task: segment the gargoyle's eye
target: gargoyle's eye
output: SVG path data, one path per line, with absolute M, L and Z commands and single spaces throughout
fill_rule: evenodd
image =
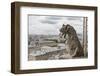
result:
M 70 30 L 70 25 L 68 23 L 66 26 L 67 31 L 69 28 Z

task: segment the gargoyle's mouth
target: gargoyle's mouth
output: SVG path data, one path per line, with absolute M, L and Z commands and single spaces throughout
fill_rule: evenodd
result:
M 66 38 L 66 35 L 68 34 L 62 33 L 59 34 L 60 38 Z
M 65 31 L 64 30 L 60 30 L 60 34 L 59 34 L 61 38 L 65 35 Z

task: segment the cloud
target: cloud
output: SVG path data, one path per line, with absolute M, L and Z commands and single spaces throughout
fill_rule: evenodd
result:
M 65 18 L 68 20 L 72 20 L 77 21 L 75 20 L 79 21 L 84 21 L 82 19 L 84 18 L 82 17 L 69 17 Z
M 51 24 L 56 24 L 57 22 L 56 21 L 44 20 L 39 21 L 42 23 Z
M 46 18 L 46 19 L 51 20 L 61 20 L 63 18 L 59 16 L 58 17 L 56 16 L 49 16 L 47 17 Z
M 57 24 L 58 20 L 59 20 L 63 19 L 61 17 L 51 16 L 45 16 L 43 20 L 42 18 L 40 21 L 41 23 L 52 24 Z

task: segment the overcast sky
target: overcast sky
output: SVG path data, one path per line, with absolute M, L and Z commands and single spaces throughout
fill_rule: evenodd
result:
M 40 34 L 45 35 L 58 35 L 59 34 L 59 30 L 62 26 L 64 24 L 69 24 L 74 27 L 77 32 L 78 33 L 82 34 L 83 30 L 83 17 L 73 17 L 69 16 L 71 17 L 65 16 L 49 16 L 35 15 L 29 15 L 28 18 L 29 16 L 28 20 L 29 18 L 28 22 L 29 30 L 29 34 L 33 34 L 34 35 L 35 34 L 42 35 Z

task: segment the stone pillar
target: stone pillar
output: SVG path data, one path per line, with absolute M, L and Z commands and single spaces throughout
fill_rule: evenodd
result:
M 88 53 L 88 49 L 87 45 L 88 47 L 87 43 L 88 45 L 87 36 L 88 38 L 87 33 L 88 33 L 87 28 L 88 25 L 87 24 L 88 19 L 89 18 L 85 17 L 83 19 L 83 44 L 84 56 L 86 57 Z

